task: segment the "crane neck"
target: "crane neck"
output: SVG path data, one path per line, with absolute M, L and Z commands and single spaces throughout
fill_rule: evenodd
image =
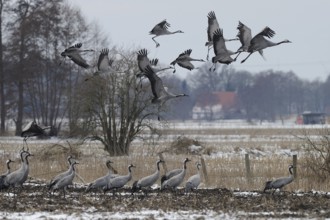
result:
M 10 165 L 11 161 L 8 161 L 7 164 L 7 171 L 11 172 L 10 171 Z
M 289 172 L 292 177 L 293 175 L 293 170 L 292 172 L 293 168 L 294 167 L 289 167 Z
M 183 169 L 186 170 L 186 164 L 188 161 L 189 160 L 185 160 L 184 163 Z
M 29 165 L 28 157 L 29 155 L 28 153 L 24 158 L 24 163 L 28 165 Z
M 162 161 L 158 161 L 157 164 L 157 170 L 160 171 L 160 169 L 159 165 L 161 162 Z

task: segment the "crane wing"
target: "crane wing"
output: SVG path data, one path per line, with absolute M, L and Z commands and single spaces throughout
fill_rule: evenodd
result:
M 225 43 L 225 41 L 223 37 L 223 34 L 221 29 L 218 29 L 214 32 L 213 37 L 213 42 L 214 52 L 216 56 L 219 55 L 223 54 L 227 54 L 227 49 Z
M 102 49 L 100 55 L 99 54 L 98 65 L 97 63 L 98 69 L 99 71 L 103 71 L 107 70 L 109 66 L 111 66 L 112 62 L 111 61 L 111 65 L 110 63 L 109 56 L 108 58 L 109 49 Z
M 150 32 L 151 35 L 153 33 L 156 32 L 163 30 L 167 30 L 170 25 L 166 20 L 166 19 L 156 25 L 154 27 Z
M 259 35 L 264 36 L 270 38 L 271 38 L 275 35 L 275 31 L 274 31 L 268 27 L 266 26 L 261 32 L 256 35 L 257 37 L 258 35 L 261 36 Z
M 189 61 L 186 61 L 182 62 L 177 62 L 178 65 L 189 70 L 190 70 L 194 69 L 194 65 Z
M 164 91 L 165 91 L 164 88 L 162 80 L 161 80 L 150 66 L 149 64 L 145 69 L 145 76 L 149 79 L 151 86 L 152 92 L 155 98 L 159 98 Z
M 88 68 L 89 66 L 86 62 L 80 55 L 81 54 L 75 53 L 73 54 L 68 55 L 69 58 L 75 63 L 80 66 L 84 68 Z
M 237 28 L 239 31 L 237 35 L 237 36 L 239 39 L 242 45 L 243 46 L 247 46 L 249 45 L 252 38 L 252 33 L 250 28 L 245 25 L 241 22 L 239 20 L 239 24 Z
M 210 43 L 213 39 L 213 33 L 218 29 L 220 29 L 220 26 L 219 25 L 216 17 L 214 11 L 210 11 L 212 12 L 209 12 L 207 18 L 208 16 L 208 26 L 207 30 L 208 40 Z

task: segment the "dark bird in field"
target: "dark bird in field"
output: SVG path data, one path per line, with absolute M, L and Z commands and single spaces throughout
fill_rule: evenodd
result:
M 29 122 L 23 129 L 21 133 L 21 137 L 25 138 L 23 140 L 27 146 L 26 140 L 27 141 L 28 138 L 35 136 L 41 136 L 46 135 L 48 134 L 44 131 L 47 129 L 49 129 L 52 127 L 50 126 L 42 128 L 37 124 L 35 120 Z M 24 149 L 24 144 L 23 146 L 23 151 Z M 28 152 L 28 149 L 27 150 Z
M 147 66 L 147 67 L 144 72 L 145 72 L 145 76 L 149 79 L 153 96 L 152 103 L 157 104 L 159 105 L 159 109 L 163 106 L 165 102 L 171 99 L 180 97 L 185 96 L 189 96 L 185 94 L 174 94 L 169 92 L 167 88 L 163 86 L 163 83 L 161 79 L 154 71 L 150 66 Z M 158 120 L 160 119 L 158 115 Z
M 210 11 L 207 16 L 208 20 L 207 34 L 208 40 L 205 44 L 208 48 L 207 59 L 208 61 L 209 53 L 209 52 L 213 45 L 213 35 L 216 30 L 220 29 L 220 27 L 215 14 L 214 11 Z M 224 39 L 224 41 L 228 41 L 239 40 L 236 38 L 232 39 Z
M 171 64 L 172 65 L 175 67 L 175 64 L 177 64 L 182 67 L 186 69 L 191 70 L 195 68 L 191 61 L 195 61 L 206 62 L 202 59 L 197 59 L 190 57 L 190 55 L 192 51 L 192 49 L 188 49 L 179 55 Z M 175 73 L 176 70 L 174 69 L 173 73 Z
M 215 55 L 212 59 L 212 62 L 214 67 L 213 71 L 217 68 L 215 67 L 217 62 L 225 64 L 229 64 L 235 60 L 230 56 L 236 53 L 227 49 L 225 43 L 225 41 L 223 37 L 223 33 L 221 29 L 217 29 L 214 33 L 213 38 L 213 46 Z
M 276 190 L 276 189 L 280 189 L 280 190 L 285 186 L 292 182 L 294 180 L 293 171 L 292 173 L 293 165 L 291 165 L 290 164 L 289 169 L 290 176 L 286 177 L 283 177 L 275 180 L 269 181 L 266 182 L 265 186 L 264 191 L 274 189 L 273 193 L 273 195 Z
M 287 40 L 285 40 L 275 43 L 266 39 L 265 37 L 270 38 L 271 38 L 275 35 L 275 31 L 274 31 L 268 27 L 265 27 L 263 30 L 251 39 L 250 44 L 247 51 L 249 54 L 246 58 L 241 61 L 241 63 L 244 63 L 253 53 L 257 51 L 263 56 L 263 49 L 279 45 L 283 43 L 291 43 L 291 41 Z
M 160 46 L 160 45 L 155 39 L 156 37 L 164 35 L 167 35 L 179 33 L 183 33 L 183 31 L 179 30 L 172 32 L 168 30 L 168 27 L 170 27 L 170 24 L 165 20 L 163 20 L 163 21 L 154 26 L 154 27 L 149 33 L 152 35 L 156 35 L 151 39 L 156 43 L 156 47 Z
M 61 56 L 65 58 L 65 57 L 69 57 L 73 62 L 82 67 L 86 69 L 90 67 L 89 63 L 88 65 L 86 61 L 86 60 L 82 58 L 80 54 L 86 52 L 95 51 L 90 49 L 84 50 L 81 49 L 82 43 L 78 43 L 64 50 L 61 54 Z

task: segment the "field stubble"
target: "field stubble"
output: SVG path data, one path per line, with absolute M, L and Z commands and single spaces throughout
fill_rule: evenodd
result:
M 66 159 L 70 153 L 79 161 L 77 168 L 78 176 L 74 179 L 76 187 L 70 190 L 69 201 L 73 204 L 71 212 L 78 208 L 87 209 L 91 207 L 98 211 L 119 211 L 115 208 L 125 203 L 125 211 L 130 211 L 146 209 L 163 209 L 163 211 L 188 210 L 212 210 L 218 212 L 235 212 L 240 211 L 249 213 L 254 212 L 254 217 L 283 217 L 287 211 L 291 217 L 301 217 L 320 216 L 320 210 L 326 217 L 330 215 L 323 206 L 329 206 L 329 193 L 323 194 L 315 194 L 315 192 L 330 192 L 330 181 L 319 182 L 309 170 L 305 159 L 306 155 L 301 147 L 303 142 L 291 134 L 300 135 L 300 131 L 295 130 L 267 129 L 217 129 L 215 130 L 196 131 L 190 130 L 165 130 L 163 136 L 151 138 L 144 142 L 138 141 L 133 142 L 130 152 L 130 156 L 110 157 L 98 142 L 88 142 L 82 143 L 78 140 L 71 139 L 65 140 L 56 139 L 46 140 L 40 140 L 32 139 L 28 141 L 30 152 L 34 154 L 30 159 L 30 178 L 28 182 L 38 181 L 40 183 L 35 186 L 26 185 L 28 190 L 32 187 L 37 192 L 36 188 L 40 188 L 41 192 L 33 195 L 37 201 L 42 197 L 47 197 L 44 184 L 48 183 L 52 177 L 66 170 L 68 166 Z M 113 161 L 113 167 L 121 174 L 126 174 L 128 165 L 132 163 L 137 166 L 133 171 L 133 178 L 126 186 L 131 186 L 134 181 L 155 171 L 160 152 L 166 161 L 166 166 L 168 170 L 182 167 L 182 162 L 187 157 L 193 160 L 188 164 L 186 178 L 196 173 L 195 162 L 204 159 L 207 172 L 207 183 L 204 178 L 198 193 L 182 197 L 169 193 L 158 193 L 146 199 L 140 196 L 131 197 L 124 193 L 124 197 L 107 200 L 96 200 L 92 193 L 88 196 L 81 194 L 85 186 L 90 182 L 108 172 L 104 162 L 109 159 Z M 292 155 L 298 155 L 297 172 L 297 177 L 294 182 L 284 188 L 288 193 L 280 194 L 274 197 L 268 194 L 262 194 L 265 181 L 283 176 L 288 176 L 288 167 L 292 162 Z M 0 161 L 2 165 L 9 157 L 18 161 L 12 165 L 12 169 L 17 169 L 20 165 L 18 152 L 23 146 L 20 138 L 2 138 L 0 144 L 1 156 Z M 187 137 L 198 141 L 204 149 L 204 154 L 197 155 L 190 152 L 182 154 L 176 154 L 171 151 L 171 145 L 173 141 L 182 137 Z M 39 207 L 39 211 L 52 211 L 53 207 L 61 210 L 61 207 L 54 203 L 62 196 L 59 194 L 52 198 L 48 198 L 46 206 Z M 251 173 L 251 179 L 247 178 L 245 159 L 245 154 L 249 154 Z M 17 207 L 7 206 L 8 211 L 17 211 Z M 5 166 L 0 166 L 0 172 L 4 172 Z M 28 207 L 24 206 L 21 211 L 28 211 Z M 317 132 L 311 131 L 313 136 L 317 137 Z M 274 214 L 259 214 L 266 211 Z M 247 191 L 246 195 L 238 193 Z M 71 209 L 63 205 L 63 209 Z M 187 206 L 187 198 L 190 202 Z M 160 172 L 164 173 L 163 167 Z

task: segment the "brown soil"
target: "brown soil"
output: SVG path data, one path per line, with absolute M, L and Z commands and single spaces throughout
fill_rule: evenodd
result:
M 153 190 L 146 196 L 141 192 L 131 195 L 130 189 L 120 189 L 114 197 L 112 193 L 93 192 L 87 193 L 84 192 L 85 188 L 79 187 L 72 187 L 68 190 L 65 199 L 62 192 L 58 192 L 50 195 L 44 183 L 43 184 L 25 185 L 21 191 L 15 196 L 9 196 L 9 191 L 0 192 L 1 212 L 51 212 L 60 211 L 64 213 L 80 213 L 92 209 L 96 212 L 129 212 L 147 210 L 162 210 L 163 212 L 174 211 L 194 211 L 207 212 L 209 210 L 219 213 L 235 213 L 236 216 L 244 218 L 285 218 L 289 217 L 298 218 L 330 218 L 330 193 L 324 194 L 310 192 L 302 193 L 276 192 L 273 196 L 271 193 L 253 192 L 244 193 L 225 189 L 200 189 L 189 194 L 185 194 L 180 190 L 176 192 Z

